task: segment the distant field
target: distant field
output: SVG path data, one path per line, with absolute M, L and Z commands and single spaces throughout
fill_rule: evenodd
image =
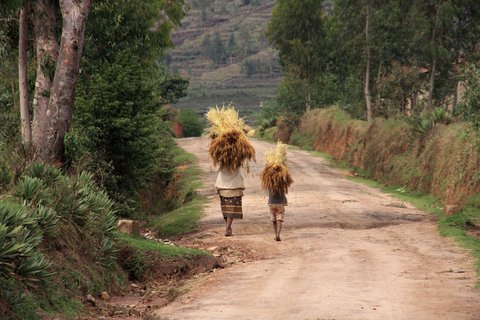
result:
M 177 47 L 169 53 L 171 71 L 189 79 L 190 83 L 188 96 L 180 100 L 175 106 L 179 108 L 191 108 L 196 110 L 199 114 L 203 113 L 211 106 L 233 103 L 240 111 L 241 115 L 248 118 L 259 109 L 260 104 L 274 97 L 277 86 L 281 78 L 281 73 L 276 52 L 270 48 L 264 34 L 274 6 L 275 0 L 262 0 L 252 1 L 247 5 L 242 5 L 243 1 L 225 0 L 212 1 L 210 5 L 202 8 L 198 6 L 198 2 L 187 1 L 191 9 L 182 23 L 183 27 L 175 32 L 172 36 Z M 227 48 L 230 38 L 235 38 L 235 53 L 229 52 L 228 58 L 220 63 L 215 63 L 205 52 L 204 38 L 208 35 L 212 40 L 216 34 L 220 35 L 222 44 Z M 255 72 L 248 74 L 245 70 L 245 63 L 253 62 L 256 67 Z M 205 19 L 202 22 L 202 12 Z

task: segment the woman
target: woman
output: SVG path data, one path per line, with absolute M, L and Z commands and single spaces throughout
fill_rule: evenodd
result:
M 234 219 L 243 219 L 242 204 L 243 190 L 245 189 L 242 176 L 239 168 L 232 170 L 225 168 L 221 168 L 218 173 L 217 179 L 215 185 L 220 198 L 220 201 L 222 214 L 226 224 L 225 236 L 231 236 L 233 235 L 231 226 Z
M 239 116 L 237 111 L 231 106 L 228 107 L 216 108 L 210 108 L 206 115 L 207 120 L 211 123 L 211 127 L 207 129 L 211 139 L 209 148 L 209 152 L 214 164 L 220 167 L 215 186 L 220 197 L 222 214 L 226 224 L 225 236 L 231 236 L 233 219 L 243 219 L 242 206 L 242 199 L 244 187 L 243 179 L 240 172 L 242 166 L 248 169 L 248 162 L 255 159 L 255 150 L 248 140 L 246 133 L 244 130 L 245 126 L 244 122 Z

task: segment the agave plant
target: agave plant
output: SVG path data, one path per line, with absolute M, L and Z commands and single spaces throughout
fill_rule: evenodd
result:
M 116 262 L 116 249 L 114 238 L 116 227 L 115 204 L 101 188 L 97 186 L 91 174 L 85 173 L 70 176 L 62 174 L 58 169 L 47 165 L 34 163 L 26 169 L 11 194 L 11 202 L 0 201 L 0 300 L 3 296 L 12 305 L 16 304 L 15 300 L 18 295 L 9 296 L 1 284 L 4 279 L 13 279 L 27 286 L 51 275 L 54 267 L 42 252 L 46 248 L 61 248 L 64 253 L 82 257 L 85 262 L 104 267 L 110 267 Z
M 14 274 L 28 280 L 34 280 L 48 276 L 47 270 L 49 263 L 37 249 L 42 240 L 42 232 L 41 227 L 36 222 L 36 218 L 31 210 L 23 206 L 2 201 L 0 204 L 0 276 L 4 277 L 8 277 Z
M 39 178 L 27 176 L 23 176 L 18 183 L 14 191 L 13 195 L 21 199 L 27 204 L 31 204 L 33 205 L 46 203 L 50 197 L 49 191 L 47 185 Z

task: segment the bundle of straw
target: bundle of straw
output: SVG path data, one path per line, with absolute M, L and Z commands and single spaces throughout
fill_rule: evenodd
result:
M 244 165 L 248 170 L 248 162 L 255 159 L 255 150 L 249 141 L 245 131 L 246 126 L 243 120 L 239 116 L 237 111 L 231 105 L 220 109 L 216 107 L 211 108 L 206 114 L 206 118 L 212 125 L 206 131 L 212 139 L 209 149 L 209 153 L 212 158 L 215 165 L 231 170 L 235 170 Z
M 266 165 L 261 175 L 262 187 L 263 188 L 272 192 L 275 194 L 288 193 L 288 189 L 294 181 L 286 166 L 287 156 L 287 146 L 278 140 L 275 150 L 272 150 L 266 153 Z

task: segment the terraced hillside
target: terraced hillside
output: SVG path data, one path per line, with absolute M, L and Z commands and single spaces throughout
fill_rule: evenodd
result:
M 190 80 L 189 95 L 178 102 L 176 106 L 180 108 L 191 108 L 196 110 L 200 113 L 206 110 L 209 106 L 233 103 L 239 108 L 243 116 L 249 116 L 259 107 L 260 103 L 274 96 L 276 87 L 280 81 L 281 73 L 276 52 L 270 48 L 264 34 L 275 4 L 275 0 L 188 0 L 190 10 L 183 22 L 182 28 L 176 31 L 173 36 L 176 48 L 169 53 L 167 59 L 171 70 Z

